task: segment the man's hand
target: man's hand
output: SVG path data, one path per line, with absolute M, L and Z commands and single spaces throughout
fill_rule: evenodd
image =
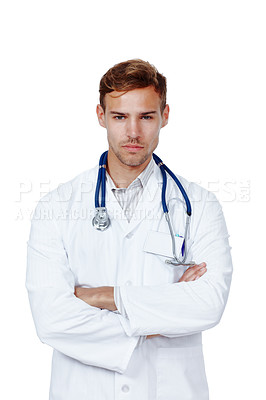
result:
M 108 310 L 113 311 L 117 310 L 114 300 L 114 288 L 109 286 L 105 286 L 101 287 L 91 288 L 75 287 L 75 296 L 84 301 L 88 304 L 95 307 Z
M 207 271 L 206 264 L 207 263 L 203 262 L 201 264 L 190 267 L 187 269 L 179 280 L 178 282 L 186 282 L 193 281 L 198 279 Z
M 198 279 L 207 271 L 206 264 L 204 261 L 203 263 L 194 266 L 187 269 L 179 280 L 178 282 L 186 282 L 193 281 Z M 158 336 L 160 336 L 160 334 L 156 334 L 154 335 L 149 335 L 145 338 L 149 339 Z

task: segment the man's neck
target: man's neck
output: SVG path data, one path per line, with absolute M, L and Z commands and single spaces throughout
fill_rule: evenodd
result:
M 117 188 L 126 188 L 140 175 L 150 162 L 151 157 L 142 164 L 137 166 L 129 166 L 124 164 L 115 156 L 110 152 L 108 152 L 107 165 L 107 171 Z

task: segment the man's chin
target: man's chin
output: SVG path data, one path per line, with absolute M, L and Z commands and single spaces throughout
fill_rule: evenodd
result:
M 120 162 L 127 166 L 134 167 L 140 166 L 141 165 L 145 163 L 149 157 L 149 155 L 141 156 L 135 153 L 132 153 L 126 156 L 121 156 L 117 158 L 121 161 Z

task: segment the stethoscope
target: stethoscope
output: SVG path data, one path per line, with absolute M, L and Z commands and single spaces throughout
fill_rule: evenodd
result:
M 163 180 L 162 191 L 162 205 L 164 213 L 169 229 L 171 235 L 173 259 L 166 259 L 165 263 L 175 266 L 191 266 L 196 265 L 194 261 L 186 262 L 187 254 L 187 239 L 189 231 L 190 220 L 192 213 L 191 203 L 181 183 L 171 170 L 164 164 L 160 158 L 153 153 L 153 158 L 161 171 Z M 177 185 L 182 194 L 183 197 L 186 204 L 186 220 L 183 244 L 181 250 L 182 259 L 178 258 L 176 254 L 176 246 L 175 237 L 170 218 L 168 208 L 166 204 L 166 196 L 167 177 L 166 172 L 170 175 Z M 97 230 L 102 231 L 106 230 L 110 224 L 110 219 L 105 206 L 106 188 L 106 169 L 108 150 L 101 155 L 99 162 L 99 168 L 95 196 L 95 215 L 92 221 L 92 224 Z M 101 190 L 101 201 L 99 204 L 99 196 Z

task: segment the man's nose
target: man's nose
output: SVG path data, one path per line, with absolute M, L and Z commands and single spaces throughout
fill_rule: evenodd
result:
M 127 130 L 127 135 L 132 138 L 136 138 L 142 135 L 141 134 L 140 120 L 136 118 L 133 118 L 128 121 Z

